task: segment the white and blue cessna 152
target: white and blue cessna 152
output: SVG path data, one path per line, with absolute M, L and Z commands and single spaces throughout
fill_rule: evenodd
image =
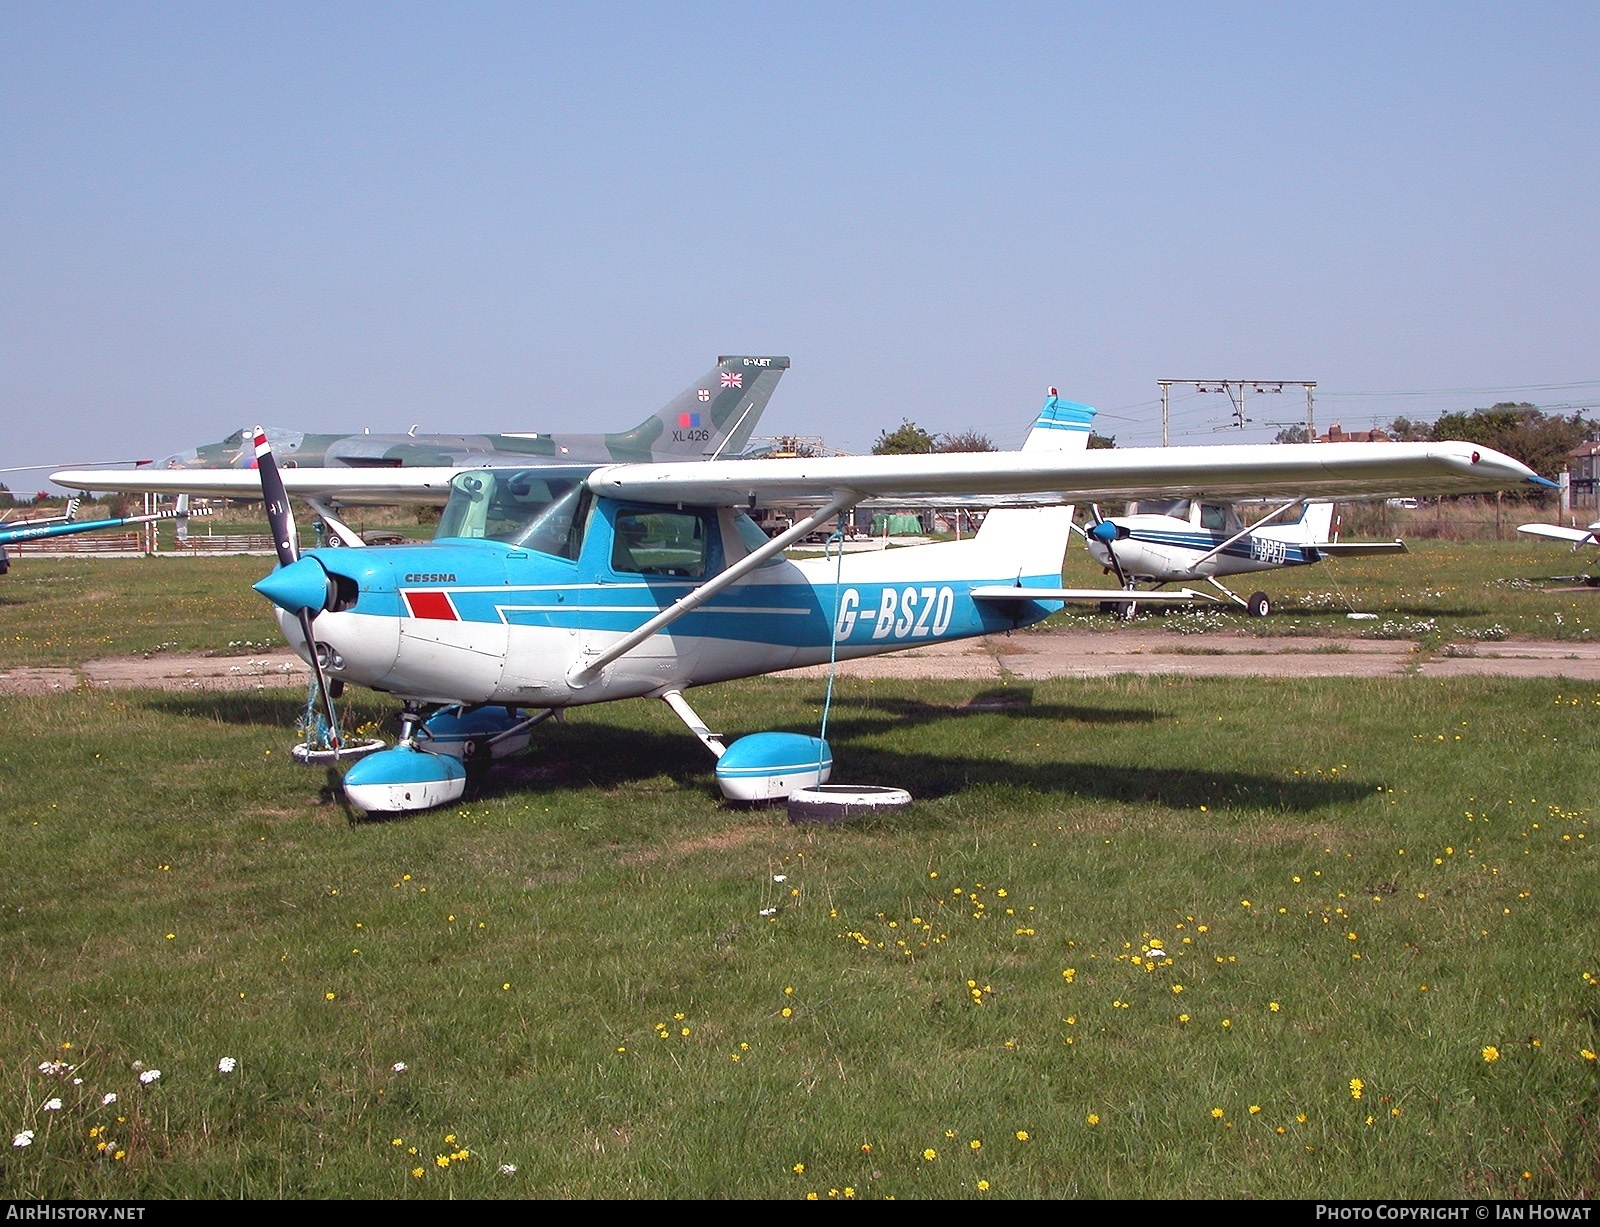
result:
M 1280 504 L 1245 523 L 1238 504 L 1223 498 L 1185 498 L 1134 501 L 1126 516 L 1102 517 L 1094 506 L 1092 523 L 1080 529 L 1091 557 L 1117 579 L 1128 598 L 1138 594 L 1138 600 L 1102 601 L 1109 610 L 1131 619 L 1140 603 L 1189 603 L 1227 599 L 1256 618 L 1271 612 L 1270 598 L 1262 591 L 1243 599 L 1220 582 L 1220 577 L 1314 564 L 1325 559 L 1406 552 L 1404 541 L 1344 542 L 1332 540 L 1333 502 L 1302 497 Z M 1184 588 L 1174 592 L 1155 591 L 1166 584 L 1205 581 L 1222 594 L 1222 598 Z
M 466 760 L 499 758 L 526 747 L 533 725 L 566 707 L 643 696 L 663 699 L 715 757 L 717 782 L 732 800 L 776 799 L 828 779 L 833 759 L 823 740 L 794 733 L 758 732 L 727 745 L 695 715 L 683 695 L 694 686 L 996 632 L 1039 622 L 1079 592 L 1060 585 L 1074 502 L 1111 498 L 1377 497 L 1485 491 L 1544 482 L 1516 460 L 1470 443 L 1396 443 L 1085 450 L 1093 409 L 1051 396 L 1020 452 L 556 466 L 344 474 L 366 480 L 370 499 L 448 497 L 435 539 L 429 544 L 296 551 L 289 494 L 319 491 L 314 469 L 280 474 L 262 435 L 257 466 L 282 565 L 255 587 L 276 605 L 288 641 L 313 667 L 332 756 L 342 752 L 332 701 L 347 682 L 394 695 L 403 705 L 400 744 L 355 761 L 343 779 L 348 797 L 361 810 L 425 809 L 462 795 Z M 958 503 L 995 506 L 971 540 L 792 562 L 782 551 L 864 501 Z M 744 513 L 759 506 L 813 506 L 812 513 L 771 540 Z M 177 487 L 197 493 L 228 493 L 201 480 L 213 472 Z

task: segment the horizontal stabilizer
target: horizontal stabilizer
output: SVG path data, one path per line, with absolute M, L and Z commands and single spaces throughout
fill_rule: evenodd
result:
M 1352 557 L 1404 553 L 1409 552 L 1404 540 L 1396 539 L 1390 542 L 1316 542 L 1312 547 L 1321 555 L 1332 557 Z
M 1105 589 L 1045 588 L 1010 586 L 983 586 L 971 588 L 969 594 L 973 599 L 983 601 L 1006 601 L 1029 600 L 1040 601 L 1091 602 L 1134 601 L 1141 604 L 1180 604 L 1200 602 L 1215 602 L 1217 598 L 1185 588 L 1169 592 L 1161 591 L 1132 591 L 1121 589 Z

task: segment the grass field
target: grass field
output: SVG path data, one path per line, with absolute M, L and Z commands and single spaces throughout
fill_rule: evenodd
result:
M 0 1190 L 12 1197 L 1588 1197 L 1600 1190 L 1600 944 L 1591 832 L 1598 695 L 1559 681 L 1153 678 L 1015 685 L 842 682 L 829 731 L 842 781 L 907 785 L 917 803 L 884 822 L 812 829 L 717 801 L 708 757 L 661 705 L 637 701 L 576 712 L 457 806 L 395 821 L 353 823 L 324 776 L 286 761 L 303 695 L 106 692 L 0 699 L 10 736 L 0 757 L 5 983 L 0 999 L 0 1125 L 25 1144 L 0 1148 Z M 265 559 L 24 561 L 0 582 L 0 667 L 161 650 L 245 651 L 279 641 L 263 601 L 247 591 Z M 1586 635 L 1596 594 L 1538 592 L 1572 557 L 1535 546 L 1434 542 L 1409 559 L 1333 564 L 1346 593 L 1434 642 L 1455 634 Z M 725 732 L 817 728 L 821 683 L 755 680 L 701 691 L 696 707 Z M 1165 626 L 1373 633 L 1320 604 L 1333 565 L 1278 576 L 1279 619 L 1169 617 Z M 385 720 L 391 707 L 351 693 L 350 722 Z
M 103 694 L 0 701 L 10 729 L 0 813 L 7 834 L 0 1114 L 32 1143 L 4 1149 L 0 1182 L 8 1196 L 1115 1197 L 1572 1197 L 1595 1193 L 1599 974 L 1589 807 L 1597 785 L 1592 695 L 1552 682 L 1128 680 L 974 689 L 957 684 L 844 684 L 830 730 L 843 779 L 909 785 L 918 803 L 884 823 L 817 829 L 717 803 L 706 758 L 660 705 L 624 703 L 575 714 L 463 805 L 398 821 L 355 825 L 283 751 L 300 695 Z M 728 731 L 815 727 L 820 684 L 756 681 L 706 691 L 701 710 Z

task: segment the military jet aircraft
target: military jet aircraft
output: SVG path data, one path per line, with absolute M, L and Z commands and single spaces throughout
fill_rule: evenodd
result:
M 789 358 L 774 356 L 722 356 L 714 368 L 659 411 L 628 431 L 608 434 L 505 433 L 498 434 L 394 434 L 316 434 L 271 426 L 265 432 L 282 469 L 329 467 L 367 469 L 585 462 L 594 463 L 708 459 L 741 454 L 784 371 L 790 366 Z M 255 468 L 254 440 L 240 430 L 221 440 L 164 458 L 154 468 L 165 470 Z

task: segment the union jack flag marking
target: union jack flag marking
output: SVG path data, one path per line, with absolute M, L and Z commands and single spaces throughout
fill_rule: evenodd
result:
M 721 386 L 725 388 L 742 388 L 742 373 L 724 372 L 721 376 Z

